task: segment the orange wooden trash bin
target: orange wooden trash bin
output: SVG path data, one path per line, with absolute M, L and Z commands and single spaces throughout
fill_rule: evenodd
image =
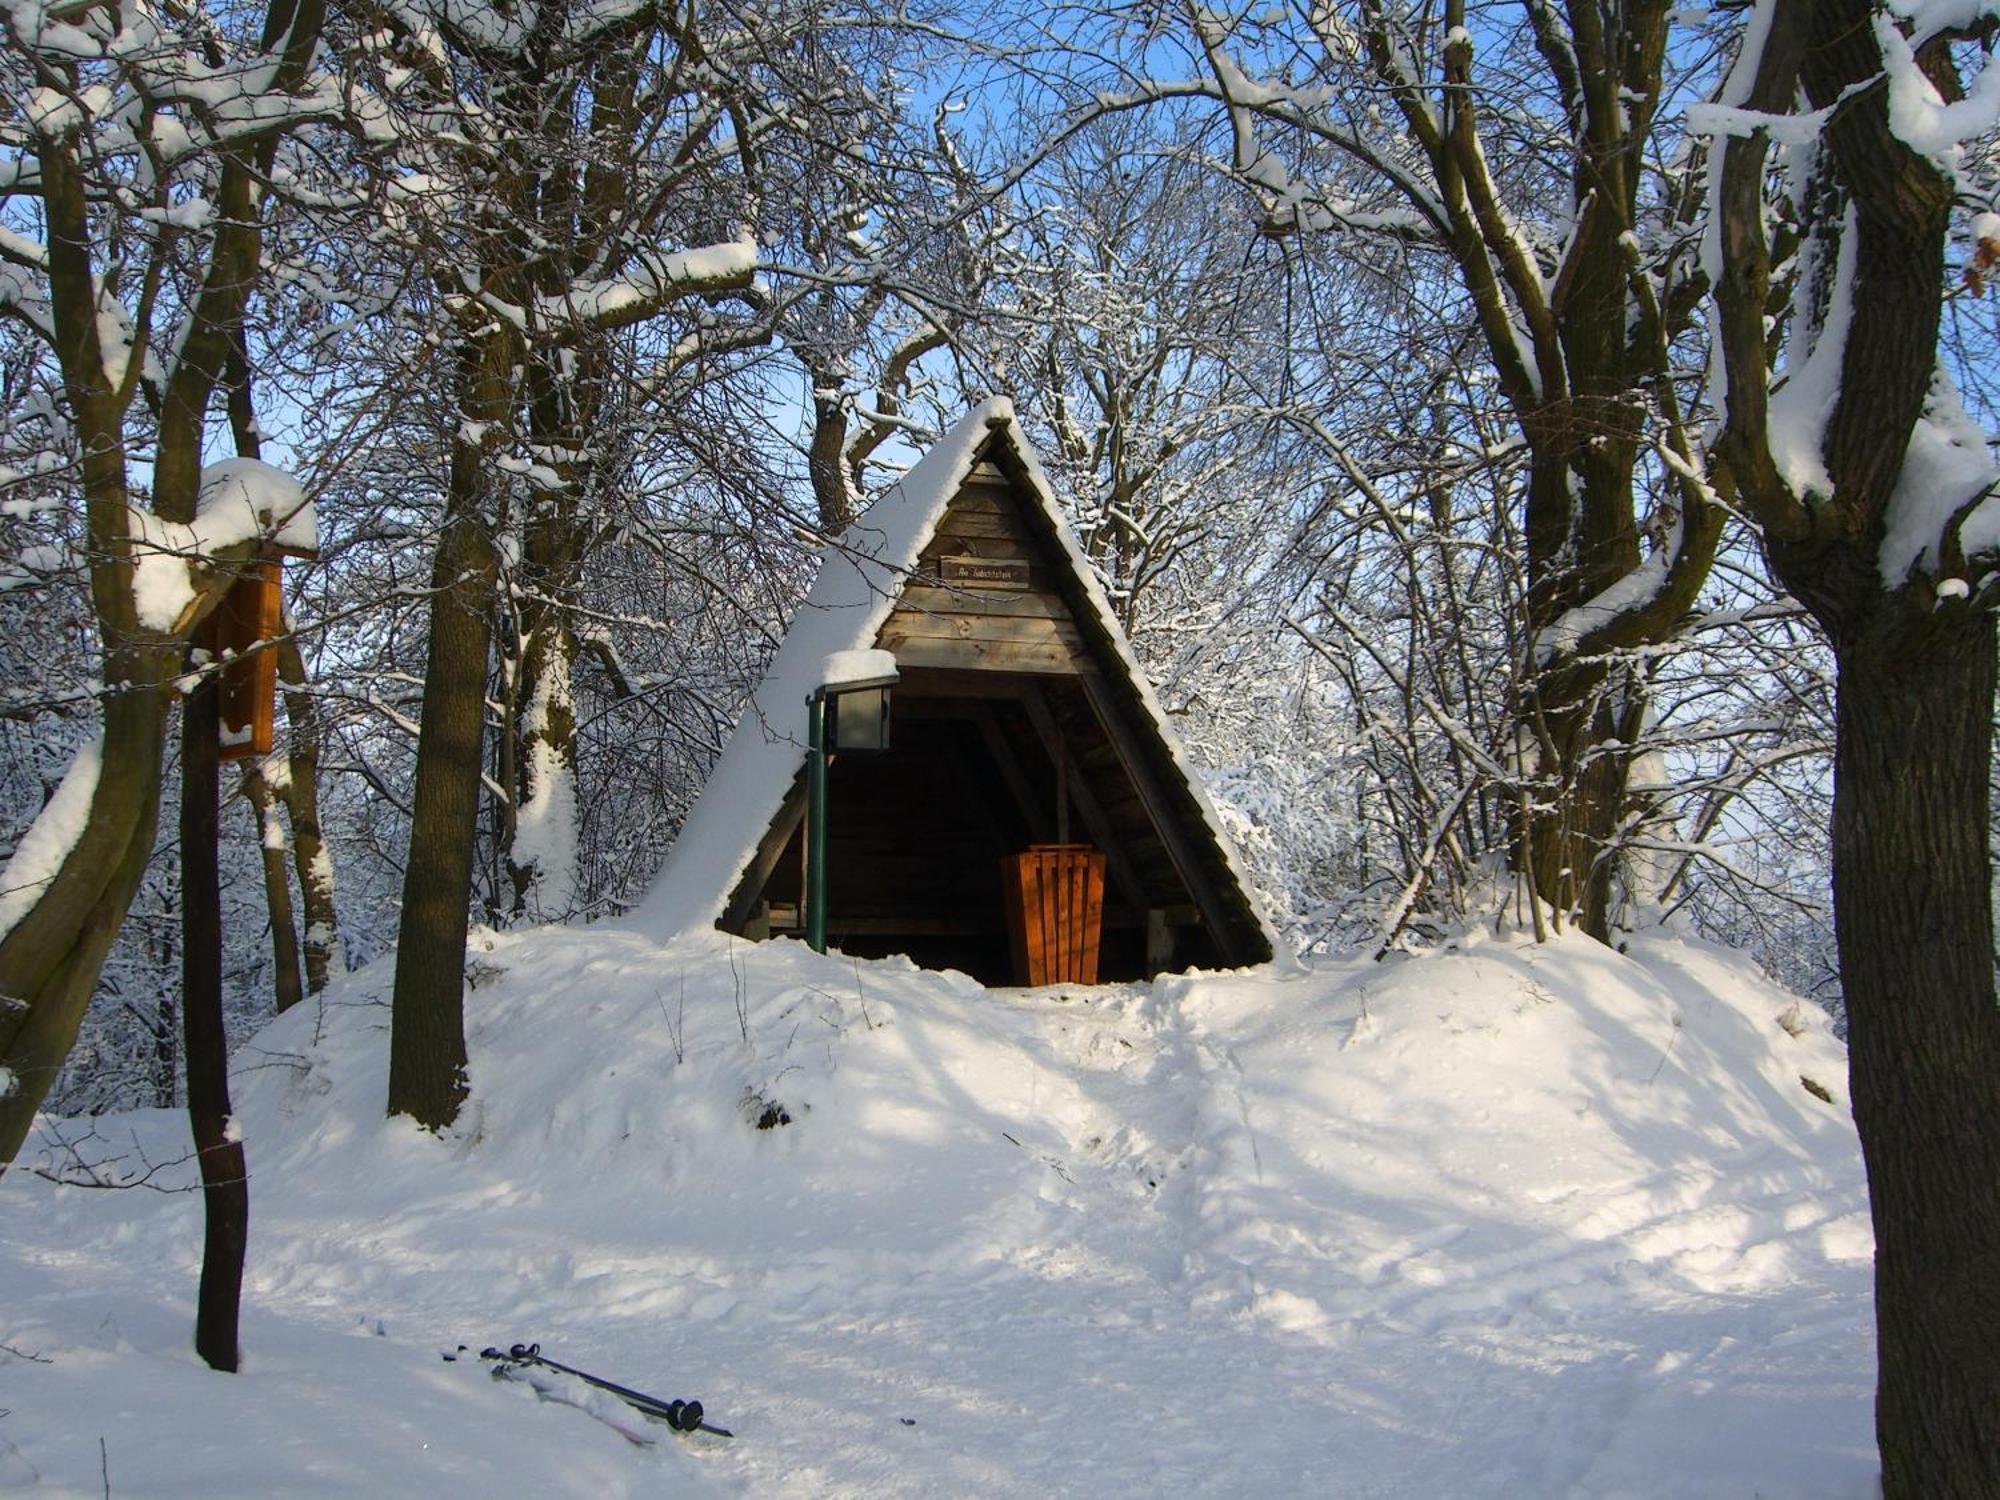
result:
M 1017 981 L 1031 987 L 1062 983 L 1095 984 L 1097 977 L 1103 913 L 1105 854 L 1085 844 L 1038 844 L 1001 860 L 1003 889 Z

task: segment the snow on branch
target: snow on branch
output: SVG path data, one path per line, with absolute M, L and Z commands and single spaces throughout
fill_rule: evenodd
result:
M 80 748 L 58 788 L 17 843 L 11 858 L 0 872 L 0 940 L 39 902 L 85 829 L 98 782 L 102 747 L 101 740 L 95 739 Z
M 1270 234 L 1345 229 L 1384 232 L 1405 239 L 1426 238 L 1445 222 L 1434 193 L 1363 142 L 1354 131 L 1335 127 L 1327 114 L 1332 92 L 1325 86 L 1300 87 L 1279 79 L 1253 79 L 1227 47 L 1230 23 L 1210 10 L 1196 8 L 1193 23 L 1212 77 L 1185 90 L 1155 85 L 1158 94 L 1189 91 L 1216 99 L 1226 112 L 1232 135 L 1231 172 L 1257 194 L 1264 206 L 1263 232 Z M 1415 212 L 1365 211 L 1311 183 L 1294 179 L 1284 161 L 1260 140 L 1255 124 L 1260 116 L 1306 129 L 1390 178 L 1418 208 Z
M 22 101 L 21 117 L 31 132 L 51 137 L 89 129 L 100 153 L 131 155 L 138 161 L 140 180 L 197 152 L 241 142 L 312 119 L 338 119 L 342 109 L 341 93 L 330 74 L 309 70 L 289 31 L 275 38 L 273 46 L 233 56 L 208 54 L 169 27 L 160 13 L 143 6 L 91 7 L 87 30 L 58 17 L 55 6 L 24 0 L 8 7 L 9 47 L 34 63 L 38 83 Z M 57 81 L 80 64 L 108 64 L 116 70 L 75 87 Z M 60 8 L 81 16 L 84 6 Z M 212 46 L 220 40 L 213 32 L 204 39 Z
M 1892 16 L 1877 12 L 1875 26 L 1888 85 L 1889 126 L 1892 133 L 1915 152 L 1931 157 L 1948 170 L 1956 170 L 1964 143 L 2000 128 L 2000 71 L 1989 65 L 1982 67 L 1961 100 L 1946 102 L 1917 59 L 1917 43 L 1905 35 Z M 1923 8 L 1930 13 L 1947 8 L 1934 4 Z M 1991 6 L 1976 6 L 1971 9 L 1991 12 Z
M 1538 633 L 1533 646 L 1536 665 L 1546 668 L 1558 659 L 1635 646 L 1631 625 L 1649 616 L 1676 616 L 1693 605 L 1692 592 L 1706 574 L 1719 534 L 1724 509 L 1696 458 L 1679 450 L 1672 436 L 1654 443 L 1654 452 L 1679 482 L 1682 505 L 1662 508 L 1667 522 L 1654 550 L 1632 569 L 1591 598 L 1571 608 Z
M 1945 578 L 1938 583 L 1939 597 L 1963 597 L 1986 586 L 1984 571 L 2000 564 L 2000 464 L 1996 464 L 1983 428 L 1965 411 L 1948 373 L 1938 368 L 1923 413 L 1912 430 L 1898 481 L 1887 508 L 1878 568 L 1885 587 L 1896 590 L 1916 571 L 1933 576 L 1960 568 L 1976 575 L 1969 579 Z
M 1785 379 L 1772 390 L 1769 406 L 1768 443 L 1779 473 L 1795 495 L 1831 498 L 1834 487 L 1823 457 L 1824 440 L 1842 389 L 1846 347 L 1852 320 L 1858 234 L 1854 208 L 1850 205 L 1839 233 L 1837 258 L 1827 309 L 1809 346 L 1802 351 L 1788 344 Z
M 638 266 L 624 275 L 577 284 L 561 294 L 536 298 L 535 312 L 549 324 L 578 323 L 601 329 L 621 328 L 653 316 L 680 298 L 748 287 L 758 268 L 759 254 L 755 240 L 746 235 L 735 240 L 692 250 L 643 258 Z
M 1585 602 L 1567 610 L 1537 635 L 1534 648 L 1536 664 L 1545 668 L 1558 658 L 1579 654 L 1586 642 L 1629 614 L 1637 613 L 1663 594 L 1670 576 L 1672 548 L 1664 547 L 1647 556 L 1640 565 Z M 1677 518 L 1674 527 L 1677 539 L 1680 523 Z

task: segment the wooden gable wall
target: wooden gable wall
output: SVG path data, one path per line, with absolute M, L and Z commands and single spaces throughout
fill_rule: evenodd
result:
M 879 634 L 878 645 L 895 653 L 900 666 L 1076 675 L 1087 658 L 1082 633 L 1059 584 L 1060 568 L 1046 540 L 1034 534 L 1024 503 L 999 467 L 986 461 L 975 467 L 940 519 L 935 535 L 920 555 L 912 576 Z

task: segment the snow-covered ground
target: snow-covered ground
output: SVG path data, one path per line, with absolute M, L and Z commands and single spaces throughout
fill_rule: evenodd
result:
M 189 1349 L 200 1236 L 197 1194 L 59 1188 L 17 1170 L 0 1182 L 0 1492 L 84 1496 L 1001 1496 L 1668 1497 L 1859 1500 L 1874 1493 L 1869 1225 L 1840 1049 L 1822 1020 L 1719 950 L 1663 937 L 1619 955 L 1579 939 L 1539 947 L 1490 938 L 1438 957 L 1085 990 L 989 993 L 957 977 L 706 937 L 662 947 L 627 929 L 604 927 L 482 937 L 468 1003 L 474 1096 L 457 1132 L 440 1140 L 383 1119 L 390 970 L 378 964 L 268 1027 L 236 1060 L 237 1106 L 254 1173 L 242 1375 L 211 1374 Z M 696 1396 L 736 1435 L 631 1443 L 603 1422 L 440 1352 L 531 1339 L 564 1360 L 665 1397 Z M 164 1162 L 186 1151 L 178 1115 L 45 1122 L 87 1157 Z

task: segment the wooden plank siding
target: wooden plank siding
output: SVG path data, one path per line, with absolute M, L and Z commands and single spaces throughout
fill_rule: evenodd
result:
M 895 653 L 901 666 L 984 672 L 1016 672 L 1074 676 L 1077 669 L 1072 647 L 1058 642 L 1002 642 L 885 632 L 880 645 Z
M 1034 534 L 1011 487 L 1003 480 L 975 475 L 949 504 L 877 640 L 905 666 L 964 671 L 1075 675 L 1088 653 L 1070 604 L 1055 585 L 1057 572 L 1046 542 Z M 954 556 L 1026 563 L 1028 588 L 949 586 L 943 583 L 944 559 Z
M 1180 887 L 1199 909 L 1202 943 L 1212 954 L 1185 953 L 1181 957 L 1191 962 L 1234 964 L 1269 960 L 1272 946 L 1247 892 L 1240 884 L 1185 772 L 1152 730 L 1151 713 L 1138 686 L 1120 666 L 1117 620 L 1099 619 L 1084 598 L 1082 581 L 1064 567 L 1060 587 L 1087 642 L 1079 659 L 1097 669 L 1080 672 L 1074 684 L 1086 690 L 1080 712 L 1097 722 L 1101 735 L 1087 737 L 1093 751 L 1118 763 L 1108 782 L 1132 793 L 1139 805 L 1138 824 L 1154 834 L 1172 870 L 1167 883 Z M 1031 492 L 1034 482 L 1017 452 L 1002 445 L 993 450 L 995 465 L 1016 489 Z M 1021 507 L 1020 513 L 1054 550 L 1054 522 L 1037 507 Z
M 1075 625 L 1067 605 L 1054 593 L 1039 591 L 987 591 L 912 583 L 903 592 L 896 613 L 950 616 L 982 615 L 1004 618 L 1031 618 L 1063 621 Z

